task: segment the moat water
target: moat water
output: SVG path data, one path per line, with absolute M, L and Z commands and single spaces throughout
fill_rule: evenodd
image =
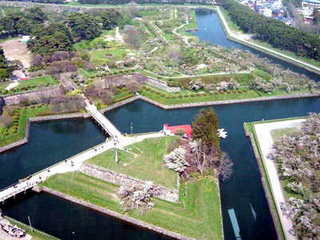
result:
M 222 141 L 222 147 L 230 156 L 234 163 L 234 172 L 232 178 L 226 182 L 221 184 L 221 195 L 225 240 L 231 240 L 235 238 L 227 212 L 230 207 L 234 209 L 238 220 L 242 239 L 251 240 L 264 240 L 276 239 L 276 234 L 261 182 L 261 175 L 249 141 L 244 135 L 243 122 L 299 116 L 303 116 L 311 112 L 320 112 L 320 98 L 314 98 L 298 99 L 214 106 L 219 118 L 221 127 L 227 129 L 229 137 Z M 112 218 L 47 194 L 28 193 L 8 202 L 2 207 L 3 213 L 28 224 L 27 216 L 30 216 L 33 227 L 37 228 L 62 239 L 167 239 L 162 236 L 124 223 Z M 31 124 L 29 143 L 0 155 L 0 187 L 4 187 L 29 174 L 51 165 L 103 141 L 104 137 L 102 133 L 91 120 L 70 120 L 72 119 L 37 123 Z M 176 124 L 190 123 L 201 108 L 193 108 L 174 110 L 164 110 L 142 101 L 137 101 L 107 113 L 108 118 L 123 132 L 147 132 L 160 130 L 163 123 Z M 201 40 L 205 40 L 228 47 L 237 47 L 242 46 L 227 40 L 216 15 L 213 13 L 205 15 L 197 15 L 198 30 L 197 34 Z M 292 69 L 299 72 L 304 71 L 294 66 L 275 60 L 280 64 L 288 65 Z M 316 79 L 315 75 L 310 73 L 309 76 Z

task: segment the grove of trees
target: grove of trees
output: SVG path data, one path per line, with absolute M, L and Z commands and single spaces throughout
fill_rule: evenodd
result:
M 160 3 L 167 4 L 165 3 L 178 4 L 192 3 L 201 4 L 209 4 L 212 2 L 208 0 L 135 0 L 134 2 L 139 4 L 148 3 Z M 125 4 L 130 3 L 133 1 L 129 0 L 79 0 L 80 3 L 87 4 Z
M 286 135 L 280 138 L 273 146 L 274 150 L 270 157 L 277 163 L 280 177 L 284 185 L 284 190 L 287 192 L 288 198 L 285 203 L 282 203 L 282 210 L 293 222 L 293 234 L 297 235 L 297 239 L 310 240 L 315 240 L 320 238 L 320 227 L 319 223 L 320 215 L 320 163 L 319 159 L 320 153 L 320 114 L 312 113 L 307 119 L 297 133 Z
M 57 4 L 61 4 L 65 3 L 65 0 L 28 0 L 32 2 L 43 3 L 48 3 Z M 24 0 L 6 0 L 9 1 L 26 1 Z
M 33 29 L 37 28 L 40 25 L 44 23 L 47 19 L 47 17 L 45 13 L 39 8 L 31 8 L 23 11 L 14 11 L 10 12 L 0 19 L 0 31 L 2 31 L 10 33 L 10 35 L 15 36 L 19 34 L 31 34 Z
M 219 2 L 228 12 L 231 18 L 244 32 L 251 33 L 255 34 L 258 39 L 265 41 L 272 45 L 273 47 L 291 51 L 301 56 L 308 57 L 316 60 L 320 60 L 320 40 L 318 36 L 314 34 L 304 32 L 295 28 L 288 26 L 284 23 L 280 21 L 270 18 L 265 17 L 256 13 L 247 7 L 242 5 L 234 0 L 219 0 Z
M 37 7 L 38 8 L 31 8 L 23 11 L 19 10 L 8 13 L 8 14 L 0 19 L 0 32 L 4 32 L 14 36 L 21 34 L 31 35 L 32 37 L 28 44 L 29 49 L 36 54 L 44 56 L 50 55 L 58 51 L 73 51 L 73 44 L 82 40 L 88 40 L 93 39 L 100 35 L 103 30 L 108 30 L 110 29 L 122 21 L 123 17 L 119 12 L 113 9 L 107 10 L 92 11 L 87 13 L 57 13 L 60 17 L 60 21 L 53 20 L 41 8 Z

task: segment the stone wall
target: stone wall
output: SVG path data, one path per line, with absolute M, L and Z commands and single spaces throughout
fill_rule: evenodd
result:
M 85 174 L 102 180 L 108 182 L 118 185 L 129 185 L 144 184 L 144 181 L 139 179 L 134 178 L 126 175 L 114 172 L 108 169 L 102 168 L 94 165 L 88 164 L 83 164 L 80 169 L 80 173 L 81 172 Z M 179 194 L 178 190 L 174 189 L 169 189 L 160 185 L 156 186 L 159 187 L 160 191 L 160 195 L 157 197 L 160 199 L 172 202 L 178 202 L 179 198 Z
M 47 193 L 57 196 L 61 198 L 72 202 L 83 206 L 94 210 L 110 216 L 117 218 L 121 220 L 152 231 L 157 232 L 166 236 L 168 236 L 173 239 L 184 240 L 197 240 L 194 238 L 188 237 L 175 232 L 170 231 L 160 227 L 145 222 L 127 215 L 116 212 L 106 208 L 101 207 L 80 199 L 74 197 L 54 190 L 46 187 L 41 187 L 41 190 Z
M 24 101 L 26 100 L 30 101 L 31 100 L 37 99 L 43 96 L 48 97 L 56 97 L 64 94 L 64 93 L 63 89 L 59 86 L 54 86 L 52 87 L 48 87 L 36 90 L 34 90 L 17 94 L 6 96 L 4 98 L 5 104 L 8 105 L 14 105 L 19 104 Z

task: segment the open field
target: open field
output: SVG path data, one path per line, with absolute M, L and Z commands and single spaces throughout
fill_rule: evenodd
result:
M 31 65 L 31 58 L 32 56 L 30 52 L 27 48 L 27 45 L 19 40 L 20 39 L 12 39 L 0 43 L 0 45 L 4 50 L 5 55 L 7 59 L 12 61 L 15 60 L 19 60 L 23 64 L 24 68 L 29 68 Z
M 164 163 L 163 158 L 167 151 L 169 145 L 178 138 L 173 136 L 171 137 L 165 137 L 153 139 L 148 139 L 136 144 L 130 145 L 125 149 L 128 151 L 118 150 L 118 164 L 115 160 L 115 150 L 109 150 L 87 161 L 89 163 L 105 168 L 143 180 L 153 181 L 155 184 L 159 184 L 169 188 L 177 188 L 177 176 L 175 172 L 167 168 Z
M 18 85 L 15 87 L 9 90 L 6 90 L 6 87 L 12 82 L 6 82 L 0 83 L 0 94 L 11 94 L 25 92 L 23 91 L 35 90 L 42 87 L 46 87 L 56 85 L 59 83 L 58 80 L 57 80 L 51 76 L 41 76 L 43 77 L 38 77 L 27 80 L 24 80 L 18 81 Z
M 196 92 L 192 91 L 185 90 L 177 93 L 169 93 L 159 89 L 148 86 L 145 86 L 140 92 L 140 94 L 150 99 L 165 105 L 171 105 L 187 103 L 196 103 L 214 101 L 234 100 L 238 100 L 263 97 L 294 95 L 295 94 L 306 94 L 309 92 L 303 91 L 296 91 L 289 94 L 285 91 L 277 91 L 272 94 L 262 93 L 254 90 L 240 89 L 236 90 L 216 91 L 211 92 L 201 91 Z
M 201 240 L 212 239 L 218 240 L 222 239 L 222 221 L 220 211 L 220 206 L 219 189 L 215 180 L 208 178 L 204 178 L 193 182 L 181 184 L 180 195 L 180 203 L 172 203 L 155 199 L 155 207 L 143 214 L 136 211 L 131 211 L 125 214 L 129 216 L 174 232 L 182 234 L 189 237 L 193 237 Z M 94 178 L 78 173 L 70 173 L 66 174 L 53 176 L 42 185 L 52 189 L 88 202 L 120 213 L 124 213 L 120 206 L 117 194 L 118 187 Z
M 299 132 L 297 128 L 281 128 L 283 129 L 278 129 L 271 131 L 271 135 L 273 139 L 273 141 L 277 141 L 280 138 L 285 135 L 288 135 Z

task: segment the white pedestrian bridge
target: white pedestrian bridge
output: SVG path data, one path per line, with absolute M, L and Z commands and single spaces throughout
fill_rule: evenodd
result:
M 57 163 L 49 167 L 20 180 L 16 183 L 9 186 L 1 190 L 0 191 L 0 203 L 4 201 L 13 197 L 18 194 L 26 191 L 45 181 L 50 177 L 56 174 L 64 173 L 78 170 L 83 163 L 85 161 L 98 155 L 107 150 L 115 148 L 121 149 L 127 146 L 141 141 L 145 139 L 154 138 L 165 136 L 162 132 L 151 133 L 147 134 L 131 136 L 128 137 L 122 136 L 120 132 L 116 129 L 116 131 L 112 130 L 112 134 L 120 134 L 112 136 L 121 136 L 121 138 L 108 139 L 104 142 L 77 154 L 71 157 Z
M 115 138 L 120 139 L 122 136 L 121 132 L 99 111 L 97 109 L 95 105 L 91 104 L 90 103 L 88 99 L 85 100 L 86 106 L 87 107 L 85 107 L 88 112 L 96 121 L 112 138 Z

